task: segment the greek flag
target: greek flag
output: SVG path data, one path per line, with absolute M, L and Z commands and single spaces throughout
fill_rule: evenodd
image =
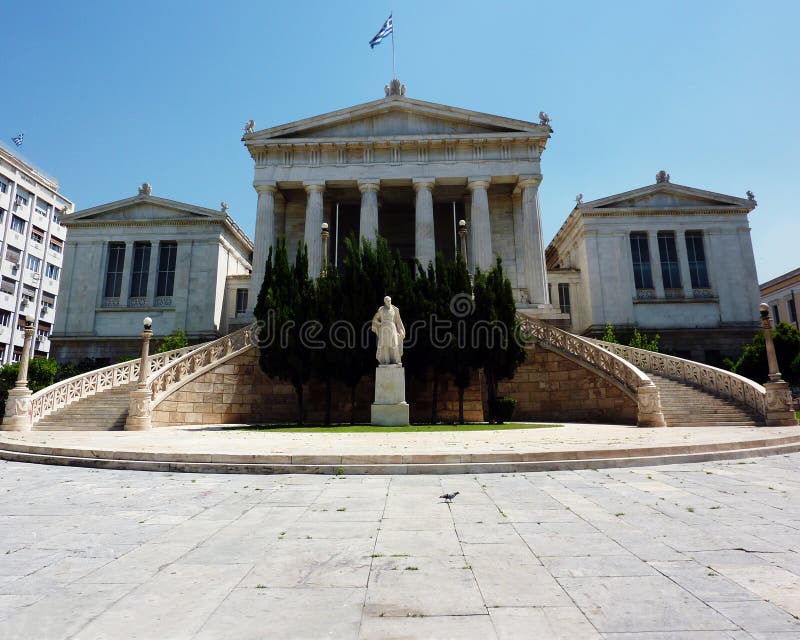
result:
M 23 142 L 24 137 L 24 133 L 19 133 L 18 136 L 12 138 L 12 140 L 16 146 L 20 146 Z
M 380 43 L 391 34 L 393 33 L 393 27 L 392 16 L 391 13 L 389 17 L 386 21 L 376 35 L 371 39 L 369 43 L 371 48 L 373 48 Z

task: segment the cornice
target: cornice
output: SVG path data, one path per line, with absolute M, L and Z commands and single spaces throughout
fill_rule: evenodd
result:
M 673 208 L 630 208 L 586 209 L 578 208 L 582 216 L 588 218 L 607 217 L 652 216 L 700 215 L 747 215 L 750 211 L 744 208 L 714 207 L 675 207 Z

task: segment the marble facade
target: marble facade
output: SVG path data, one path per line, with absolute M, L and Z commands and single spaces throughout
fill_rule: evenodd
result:
M 383 99 L 266 129 L 246 132 L 242 138 L 255 164 L 254 187 L 258 194 L 256 232 L 250 299 L 253 305 L 262 280 L 269 249 L 279 236 L 286 236 L 290 256 L 301 241 L 308 245 L 310 272 L 317 276 L 321 267 L 320 225 L 326 221 L 331 231 L 330 261 L 336 263 L 341 257 L 344 239 L 351 233 L 373 241 L 378 232 L 409 261 L 416 259 L 426 266 L 440 250 L 448 257 L 455 256 L 457 220 L 467 220 L 470 242 L 468 257 L 471 267 L 488 268 L 500 254 L 522 308 L 545 309 L 549 307 L 538 195 L 541 156 L 552 131 L 544 117 L 538 124 L 413 99 L 400 94 L 399 86 L 391 88 Z
M 236 316 L 236 291 L 248 291 L 252 243 L 228 214 L 226 205 L 214 210 L 153 196 L 149 185 L 142 185 L 137 196 L 78 211 L 62 218 L 62 223 L 69 231 L 65 252 L 65 271 L 62 287 L 63 294 L 52 340 L 54 357 L 61 361 L 76 361 L 86 357 L 116 360 L 121 356 L 137 354 L 143 318 L 150 315 L 156 335 L 166 336 L 181 328 L 192 342 L 210 340 L 228 333 Z

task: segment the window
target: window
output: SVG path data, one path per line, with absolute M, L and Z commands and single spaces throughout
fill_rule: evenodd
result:
M 37 257 L 32 255 L 27 255 L 27 261 L 26 265 L 27 269 L 28 269 L 37 273 L 40 271 L 41 265 L 41 259 Z
M 15 215 L 12 215 L 12 220 L 10 226 L 12 230 L 21 234 L 25 234 L 26 223 L 25 220 Z
M 59 240 L 51 238 L 49 245 L 50 250 L 56 253 L 62 253 L 63 249 L 63 243 Z
M 16 281 L 10 278 L 3 276 L 0 282 L 0 291 L 14 296 L 15 291 Z
M 773 314 L 773 320 L 774 324 L 781 322 L 780 314 L 779 312 L 779 308 L 777 304 L 776 304 L 772 306 Z
M 242 314 L 247 311 L 248 299 L 248 289 L 244 288 L 238 288 L 236 291 L 236 315 Z
M 703 235 L 702 231 L 687 231 L 685 235 L 685 239 L 688 256 L 691 284 L 694 289 L 710 288 L 703 243 Z
M 27 205 L 29 201 L 29 194 L 21 188 L 18 188 L 15 198 L 15 203 L 23 205 Z
M 787 304 L 789 315 L 790 322 L 797 323 L 797 315 L 795 302 L 794 298 L 790 298 L 787 302 Z
M 131 280 L 130 297 L 137 298 L 144 298 L 147 294 L 148 276 L 150 261 L 151 246 L 149 242 L 134 242 L 133 266 Z
M 647 234 L 643 232 L 634 232 L 630 234 L 630 239 L 634 276 L 635 286 L 637 290 L 642 289 L 653 289 L 653 284 Z
M 50 325 L 46 323 L 40 322 L 37 327 L 36 335 L 38 339 L 49 339 L 51 329 Z
M 0 325 L 5 327 L 9 326 L 11 317 L 10 311 L 0 310 Z
M 0 221 L 1 223 L 4 219 L 4 215 L 5 217 L 6 210 L 1 207 L 0 208 Z
M 46 292 L 42 292 L 42 296 L 41 300 L 42 310 L 45 311 L 54 307 L 55 303 L 55 297 L 51 294 Z
M 32 229 L 30 237 L 31 241 L 37 244 L 41 244 L 44 242 L 45 232 L 37 227 L 32 227 Z
M 27 303 L 33 303 L 36 293 L 36 289 L 28 285 L 23 284 L 22 298 L 23 302 L 20 307 L 21 312 Z
M 13 264 L 18 265 L 21 259 L 21 251 L 16 248 L 11 246 L 7 246 L 5 255 L 5 259 Z
M 58 280 L 60 273 L 60 268 L 48 262 L 46 265 L 46 270 L 45 274 L 47 278 L 54 280 Z
M 572 313 L 571 312 L 569 283 L 559 283 L 558 286 L 559 304 L 561 313 L 568 314 Z
M 105 297 L 117 298 L 120 296 L 125 253 L 125 243 L 109 243 L 109 249 L 105 290 Z
M 8 183 L 2 180 L 0 180 L 0 193 L 6 193 L 8 189 Z
M 675 238 L 675 233 L 671 231 L 660 231 L 657 235 L 663 283 L 665 290 L 677 290 L 681 289 L 681 280 Z
M 47 218 L 52 209 L 52 205 L 49 204 L 37 198 L 35 206 L 35 212 Z
M 156 297 L 169 297 L 173 295 L 177 247 L 177 242 L 161 242 L 159 249 L 158 279 Z

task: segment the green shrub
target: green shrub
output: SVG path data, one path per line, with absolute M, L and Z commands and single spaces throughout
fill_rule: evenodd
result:
M 514 413 L 517 401 L 511 397 L 503 396 L 495 399 L 492 409 L 492 414 L 494 418 L 494 422 L 498 424 L 502 424 L 505 422 L 511 421 Z

